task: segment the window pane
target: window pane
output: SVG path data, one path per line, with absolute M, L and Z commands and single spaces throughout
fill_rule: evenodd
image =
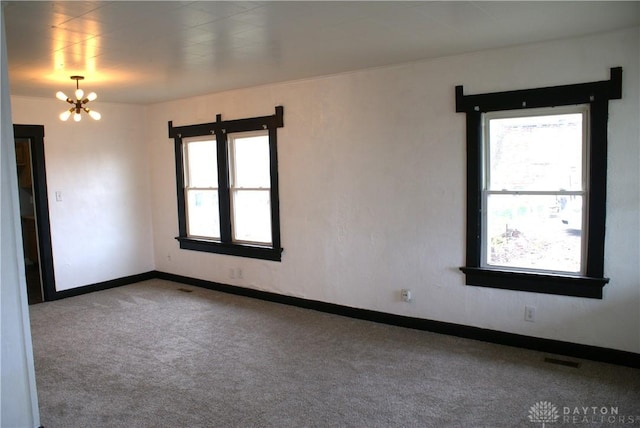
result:
M 196 141 L 187 143 L 188 179 L 188 187 L 217 187 L 217 164 L 216 141 L 211 139 L 210 141 Z
M 187 189 L 187 227 L 189 236 L 196 236 L 220 239 L 220 228 L 218 204 L 218 190 L 195 190 Z
M 582 190 L 582 162 L 583 130 L 581 113 L 542 116 L 490 119 L 489 124 L 489 190 Z
M 581 271 L 582 240 L 582 197 L 574 196 L 488 195 L 486 257 L 488 265 L 577 273 Z
M 235 138 L 233 143 L 235 166 L 235 178 L 234 187 L 257 188 L 270 188 L 270 169 L 269 140 L 268 135 L 260 135 L 256 136 Z
M 266 190 L 235 190 L 233 193 L 233 210 L 234 222 L 233 224 L 234 240 L 264 243 L 271 243 L 271 221 L 270 198 L 270 191 Z

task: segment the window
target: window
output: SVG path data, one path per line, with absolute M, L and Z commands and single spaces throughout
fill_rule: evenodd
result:
M 215 139 L 203 139 L 196 138 L 192 139 L 185 139 L 183 143 L 184 151 L 185 187 L 187 230 L 187 237 L 219 240 L 221 236 L 220 231 L 219 200 L 218 193 L 217 143 Z
M 239 135 L 229 138 L 229 153 L 231 176 L 230 182 L 231 196 L 231 207 L 233 215 L 232 228 L 234 242 L 239 242 L 263 244 L 271 244 L 270 203 L 269 139 L 267 134 L 263 132 Z
M 482 206 L 486 207 L 482 220 L 482 266 L 491 268 L 495 267 L 529 271 L 584 274 L 584 241 L 582 237 L 586 211 L 583 207 L 588 198 L 585 183 L 589 167 L 585 164 L 588 135 L 586 127 L 588 106 L 531 111 L 512 111 L 487 113 L 483 115 L 483 185 Z
M 609 81 L 476 95 L 463 95 L 463 86 L 456 87 L 456 110 L 467 115 L 467 236 L 466 265 L 462 267 L 468 285 L 594 298 L 602 298 L 602 289 L 608 281 L 604 276 L 604 243 L 606 200 L 606 168 L 608 101 L 621 98 L 622 68 L 613 68 Z
M 219 114 L 216 122 L 204 124 L 175 127 L 169 121 L 169 136 L 174 138 L 175 146 L 179 225 L 178 239 L 181 248 L 202 251 L 279 261 L 281 259 L 277 159 L 277 128 L 283 126 L 283 107 L 276 107 L 276 115 L 228 121 L 222 121 Z

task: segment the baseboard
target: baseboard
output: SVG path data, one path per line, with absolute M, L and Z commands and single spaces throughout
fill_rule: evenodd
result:
M 448 335 L 554 354 L 636 368 L 640 368 L 640 354 L 625 351 L 529 336 L 451 323 L 411 317 L 345 306 L 262 291 L 157 271 L 155 278 L 167 280 L 232 294 L 300 307 L 353 318 Z
M 88 285 L 66 290 L 56 291 L 50 300 L 56 300 L 80 295 L 122 286 L 147 280 L 157 278 L 157 271 L 150 271 L 144 273 L 132 275 L 98 283 Z
M 231 285 L 158 271 L 151 271 L 143 273 L 63 291 L 56 292 L 53 300 L 75 296 L 157 278 L 222 292 L 334 314 L 359 319 L 453 336 L 554 354 L 636 368 L 640 368 L 640 354 L 630 352 L 568 342 L 534 337 L 433 320 L 405 316 L 323 302 Z

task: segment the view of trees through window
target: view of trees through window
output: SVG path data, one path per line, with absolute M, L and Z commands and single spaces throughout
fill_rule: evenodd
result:
M 584 123 L 586 115 L 584 109 L 573 108 L 573 112 L 511 117 L 502 113 L 487 116 L 485 123 L 485 182 L 484 201 L 485 265 L 536 270 L 576 273 L 582 272 L 584 219 L 583 209 L 586 198 L 584 183 Z

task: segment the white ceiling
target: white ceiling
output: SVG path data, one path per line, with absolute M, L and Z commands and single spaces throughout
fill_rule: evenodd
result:
M 227 2 L 201 1 L 143 1 L 81 2 L 3 1 L 11 94 L 52 98 L 59 89 L 71 94 L 76 85 L 69 77 L 78 73 L 87 77 L 80 87 L 98 93 L 100 100 L 143 104 L 263 84 L 325 75 L 422 59 L 602 32 L 640 25 L 640 2 L 513 2 L 347 1 Z

